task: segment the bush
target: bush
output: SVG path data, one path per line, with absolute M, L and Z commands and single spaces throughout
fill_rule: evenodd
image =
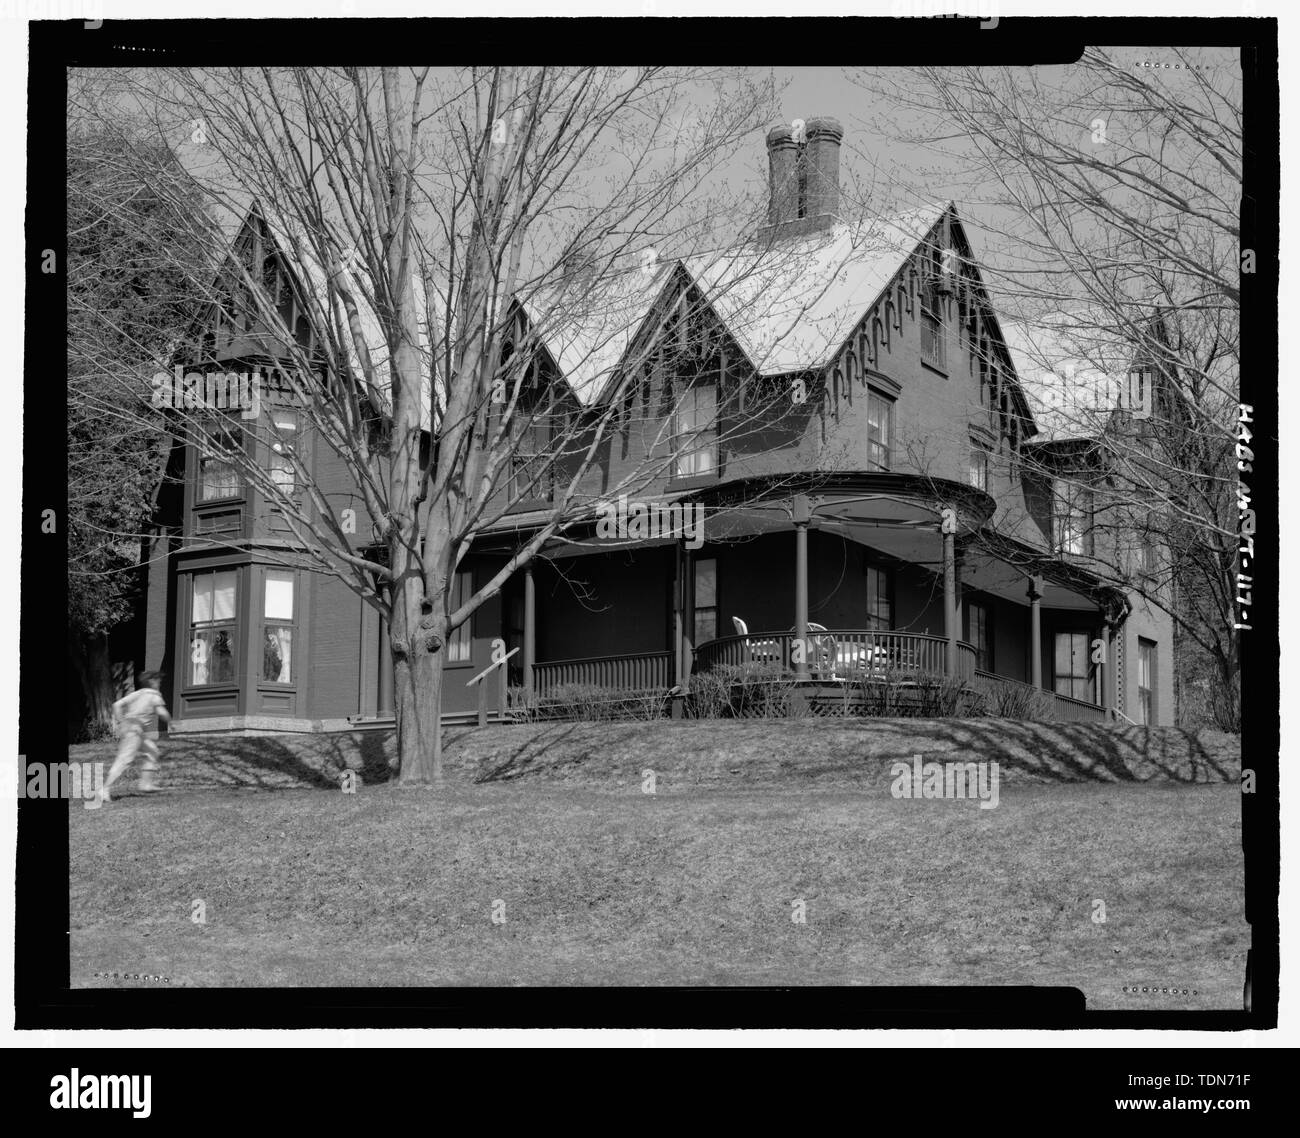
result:
M 570 719 L 588 721 L 645 721 L 663 718 L 668 698 L 665 692 L 657 690 L 614 692 L 594 684 L 572 683 L 558 685 L 543 699 L 539 700 L 529 711 L 530 719 Z
M 783 673 L 777 664 L 722 665 L 709 671 L 691 674 L 688 686 L 688 712 L 697 718 L 784 718 L 799 714 L 803 707 L 795 700 L 796 687 L 793 678 Z
M 1025 686 L 1009 684 L 997 684 L 988 695 L 989 714 L 1001 718 L 1046 722 L 1055 720 L 1054 704 L 1047 693 Z
M 858 684 L 861 713 L 869 716 L 933 718 L 953 717 L 970 718 L 986 715 L 986 701 L 983 694 L 973 689 L 967 680 L 938 673 L 899 669 L 862 677 Z

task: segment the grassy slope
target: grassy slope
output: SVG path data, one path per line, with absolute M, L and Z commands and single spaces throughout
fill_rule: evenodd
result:
M 982 721 L 797 723 L 557 724 L 454 732 L 446 788 L 431 792 L 378 785 L 392 741 L 382 736 L 188 740 L 164 744 L 164 794 L 152 799 L 125 795 L 105 812 L 72 811 L 73 983 L 96 984 L 95 971 L 162 972 L 178 985 L 620 983 L 1064 983 L 1084 988 L 1091 1006 L 1239 1007 L 1245 951 L 1236 741 L 1223 736 Z M 888 762 L 918 752 L 930 758 L 996 758 L 1003 766 L 1000 806 L 988 811 L 967 802 L 893 800 Z M 1133 983 L 1196 988 L 1198 996 L 1127 996 L 1120 988 Z M 367 785 L 356 794 L 340 794 L 335 777 L 343 766 L 365 770 Z M 188 920 L 195 897 L 207 905 L 206 926 Z M 790 920 L 795 898 L 807 902 L 807 924 Z M 74 759 L 111 757 L 107 748 L 84 747 Z M 641 792 L 645 768 L 656 771 L 655 795 Z M 1106 923 L 1092 921 L 1094 898 L 1106 903 Z M 497 899 L 505 902 L 505 924 L 490 919 Z

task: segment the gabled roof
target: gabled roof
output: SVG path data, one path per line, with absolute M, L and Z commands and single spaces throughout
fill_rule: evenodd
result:
M 769 375 L 821 368 L 829 363 L 916 248 L 940 220 L 948 206 L 934 203 L 888 218 L 878 218 L 860 225 L 837 223 L 828 229 L 795 239 L 781 239 L 770 245 L 749 243 L 738 248 L 688 261 L 686 266 L 759 373 Z
M 597 291 L 585 290 L 570 284 L 517 298 L 529 321 L 582 404 L 596 403 L 658 308 L 675 272 L 682 272 L 687 282 L 695 284 L 757 372 L 766 376 L 819 368 L 831 362 L 854 328 L 950 206 L 934 203 L 888 218 L 880 218 L 858 225 L 843 223 L 801 237 L 749 242 L 711 254 L 659 264 L 650 271 L 639 269 L 601 275 Z
M 322 305 L 327 304 L 329 274 L 307 234 L 297 223 L 260 203 L 253 203 L 231 244 L 227 259 L 234 257 L 240 244 L 249 239 L 253 225 L 260 219 L 302 295 Z M 380 314 L 359 287 L 350 268 L 345 264 L 338 269 L 348 282 L 356 301 L 361 334 L 371 361 L 374 381 L 370 389 L 371 398 L 384 412 L 391 412 L 391 377 L 388 344 Z M 421 361 L 421 426 L 427 431 L 431 425 L 431 378 L 437 367 L 431 349 L 424 282 L 419 270 L 413 267 L 412 274 L 418 325 L 418 350 Z M 365 378 L 355 338 L 348 332 L 342 338 L 349 368 L 357 377 Z M 435 319 L 441 320 L 440 308 L 434 296 Z M 254 267 L 253 274 L 256 281 L 258 268 Z
M 601 275 L 596 289 L 584 287 L 580 279 L 515 297 L 530 324 L 579 401 L 586 407 L 597 401 L 654 311 L 681 263 L 672 261 Z

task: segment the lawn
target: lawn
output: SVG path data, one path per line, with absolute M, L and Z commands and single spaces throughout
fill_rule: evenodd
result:
M 803 721 L 527 725 L 451 731 L 446 784 L 438 790 L 400 788 L 384 781 L 392 737 L 379 735 L 188 739 L 164 742 L 163 794 L 145 798 L 126 782 L 118 802 L 96 813 L 71 803 L 71 953 L 73 986 L 120 985 L 111 972 L 164 975 L 172 986 L 576 984 L 1069 984 L 1084 990 L 1091 1008 L 1239 1008 L 1248 933 L 1243 919 L 1238 740 L 1173 731 L 992 721 Z M 889 765 L 917 753 L 928 759 L 996 759 L 1002 781 L 996 810 L 967 801 L 894 799 Z M 110 747 L 73 747 L 76 761 L 111 759 Z M 1177 987 L 1180 995 L 1127 995 L 1131 985 Z M 339 789 L 345 768 L 361 774 L 355 794 Z

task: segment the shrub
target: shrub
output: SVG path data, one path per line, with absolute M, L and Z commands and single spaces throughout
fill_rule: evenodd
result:
M 899 669 L 863 676 L 858 683 L 860 706 L 864 715 L 880 717 L 907 717 L 930 718 L 955 717 L 969 718 L 986 715 L 986 699 L 967 680 L 938 673 Z
M 1010 684 L 996 684 L 988 695 L 989 714 L 997 717 L 1033 721 L 1055 721 L 1054 705 L 1048 694 L 1026 686 Z
M 688 688 L 688 709 L 697 718 L 785 718 L 800 712 L 801 708 L 795 699 L 796 686 L 793 678 L 783 673 L 778 665 L 747 664 L 743 665 L 724 665 L 691 676 Z
M 594 684 L 572 683 L 557 685 L 544 699 L 538 700 L 530 712 L 530 717 L 536 719 L 572 719 L 588 721 L 646 721 L 663 717 L 668 698 L 665 692 L 657 690 L 614 692 Z

